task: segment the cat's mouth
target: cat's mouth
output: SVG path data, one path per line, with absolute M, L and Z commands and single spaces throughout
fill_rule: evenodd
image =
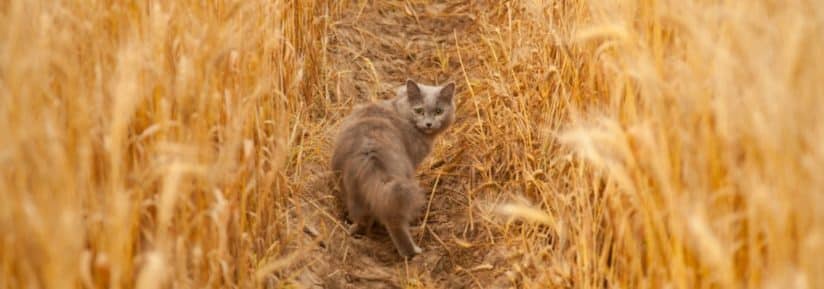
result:
M 419 130 L 425 133 L 426 134 L 432 134 L 436 132 L 437 130 L 436 128 L 432 127 L 419 127 Z

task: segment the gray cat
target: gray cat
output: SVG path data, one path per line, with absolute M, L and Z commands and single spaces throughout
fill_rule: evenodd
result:
M 455 110 L 453 99 L 455 88 L 454 82 L 439 86 L 422 85 L 408 79 L 405 85 L 397 89 L 395 98 L 357 107 L 343 122 L 335 144 L 331 165 L 338 178 L 341 193 L 338 197 L 344 202 L 353 225 L 350 229 L 351 234 L 368 234 L 375 221 L 385 226 L 400 255 L 410 257 L 422 252 L 409 235 L 409 224 L 420 212 L 425 202 L 425 193 L 419 186 L 415 177 L 416 168 L 430 152 L 434 138 L 453 123 Z

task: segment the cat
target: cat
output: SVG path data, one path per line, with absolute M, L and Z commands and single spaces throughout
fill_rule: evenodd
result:
M 451 82 L 440 86 L 421 85 L 408 79 L 405 84 L 396 89 L 396 97 L 378 102 L 356 107 L 343 121 L 336 139 L 331 162 L 331 166 L 339 181 L 340 192 L 338 196 L 345 206 L 352 225 L 349 231 L 352 235 L 367 234 L 376 221 L 386 228 L 399 254 L 404 257 L 411 257 L 422 252 L 412 239 L 409 232 L 409 223 L 418 216 L 425 202 L 425 193 L 419 186 L 415 176 L 416 168 L 430 152 L 434 139 L 454 122 L 455 108 L 453 97 L 455 93 L 455 84 Z

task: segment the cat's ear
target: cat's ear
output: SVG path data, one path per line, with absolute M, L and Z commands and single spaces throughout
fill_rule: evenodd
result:
M 447 102 L 452 102 L 455 91 L 455 85 L 453 82 L 449 82 L 449 83 L 443 86 L 442 87 L 439 93 L 439 99 L 440 99 Z
M 406 82 L 406 89 L 407 97 L 409 102 L 418 102 L 422 101 L 422 96 L 421 91 L 417 83 L 410 79 L 409 78 Z

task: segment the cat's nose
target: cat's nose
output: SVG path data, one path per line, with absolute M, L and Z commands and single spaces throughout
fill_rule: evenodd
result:
M 431 128 L 432 124 L 433 123 L 426 123 L 427 128 Z

